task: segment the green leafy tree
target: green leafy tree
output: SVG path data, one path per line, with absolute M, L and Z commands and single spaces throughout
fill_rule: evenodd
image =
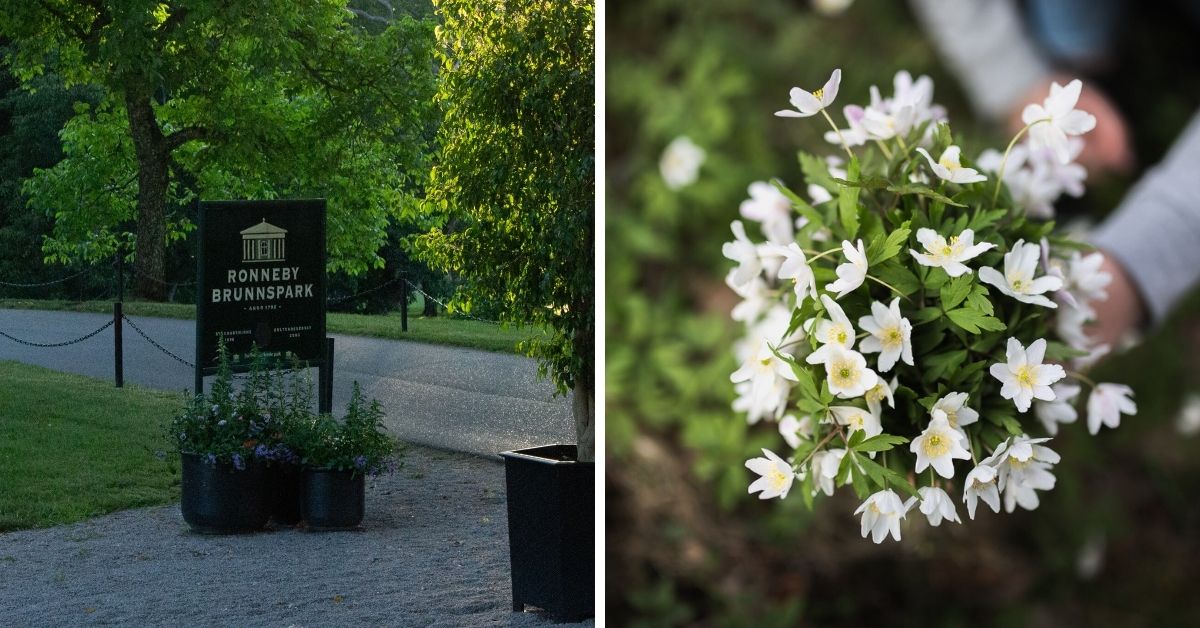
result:
M 443 22 L 438 35 L 443 62 L 437 99 L 445 112 L 440 134 L 442 153 L 430 176 L 429 204 L 451 219 L 454 228 L 435 229 L 417 242 L 433 264 L 454 272 L 467 283 L 462 301 L 469 309 L 472 299 L 497 305 L 503 320 L 544 326 L 551 332 L 547 338 L 528 341 L 524 348 L 539 360 L 542 374 L 552 376 L 561 393 L 573 388 L 580 460 L 593 460 L 594 371 L 594 6 L 585 0 L 518 0 L 482 5 L 464 0 L 440 0 L 435 3 Z
M 62 262 L 103 258 L 119 250 L 136 251 L 137 292 L 143 297 L 163 297 L 164 255 L 168 243 L 184 238 L 193 227 L 183 208 L 196 197 L 236 197 L 325 196 L 330 204 L 328 238 L 330 269 L 357 272 L 383 263 L 375 251 L 385 242 L 388 219 L 405 213 L 410 193 L 419 187 L 431 131 L 433 76 L 433 24 L 403 12 L 365 30 L 343 0 L 297 3 L 281 0 L 229 3 L 210 0 L 42 0 L 9 6 L 0 18 L 0 34 L 14 41 L 6 61 L 27 85 L 48 71 L 61 76 L 66 85 L 93 85 L 104 92 L 97 106 L 80 105 L 61 135 L 65 158 L 53 168 L 39 171 L 25 184 L 31 206 L 55 216 L 54 232 L 42 248 L 48 260 Z

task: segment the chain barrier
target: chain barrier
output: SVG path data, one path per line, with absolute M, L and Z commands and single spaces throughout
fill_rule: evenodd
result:
M 86 269 L 77 273 L 63 278 L 45 282 L 35 283 L 20 283 L 0 281 L 0 286 L 10 287 L 25 288 L 42 287 L 65 282 L 88 273 L 91 269 Z
M 137 333 L 144 339 L 153 346 L 170 357 L 190 368 L 195 368 L 194 364 L 185 360 L 164 347 L 149 336 L 141 329 L 128 317 L 122 314 L 121 318 Z
M 77 344 L 87 340 L 95 336 L 114 324 L 114 320 L 110 320 L 101 327 L 77 339 L 59 343 L 40 343 L 23 340 L 0 331 L 0 335 L 19 344 L 40 348 L 49 348 L 62 347 Z
M 433 301 L 450 311 L 450 309 L 448 304 L 427 293 L 411 282 L 406 279 L 403 280 L 414 290 L 422 294 L 425 298 Z M 456 313 L 457 316 L 461 316 L 470 319 L 491 324 L 500 325 L 499 321 L 490 320 L 476 317 L 463 313 Z
M 195 281 L 177 282 L 171 282 L 162 280 L 145 273 L 139 270 L 136 267 L 132 267 L 134 274 L 143 277 L 161 285 L 180 287 L 197 285 Z
M 393 279 L 369 289 L 361 291 L 351 295 L 343 297 L 339 297 L 334 299 L 327 299 L 327 304 L 338 304 L 368 293 L 374 292 L 394 283 L 401 280 L 401 278 L 393 278 Z

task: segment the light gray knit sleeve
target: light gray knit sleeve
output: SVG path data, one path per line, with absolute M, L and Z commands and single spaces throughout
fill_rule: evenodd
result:
M 1200 281 L 1200 112 L 1196 113 L 1163 161 L 1148 172 L 1123 200 L 1117 210 L 1098 228 L 1093 238 L 1094 244 L 1120 262 L 1139 289 L 1154 323 L 1162 322 L 1180 298 Z
M 1038 54 L 1028 35 L 1016 6 L 1010 0 L 909 0 L 914 14 L 932 40 L 946 64 L 959 80 L 977 112 L 994 119 L 1002 118 L 1019 105 L 1022 97 L 1049 75 L 1050 69 Z

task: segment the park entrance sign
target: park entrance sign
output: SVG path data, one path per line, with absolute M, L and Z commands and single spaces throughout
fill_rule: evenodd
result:
M 218 365 L 218 341 L 223 340 L 238 371 L 245 366 L 253 349 L 286 363 L 296 360 L 322 369 L 321 394 L 323 403 L 332 355 L 325 336 L 326 272 L 326 204 L 323 199 L 272 201 L 203 201 L 198 203 L 199 249 L 197 260 L 196 392 L 202 392 L 202 376 L 214 373 Z

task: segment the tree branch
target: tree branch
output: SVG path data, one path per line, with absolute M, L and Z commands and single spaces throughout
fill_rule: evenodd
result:
M 166 147 L 168 152 L 192 140 L 204 139 L 208 137 L 208 129 L 201 127 L 187 127 L 174 132 L 164 138 Z

